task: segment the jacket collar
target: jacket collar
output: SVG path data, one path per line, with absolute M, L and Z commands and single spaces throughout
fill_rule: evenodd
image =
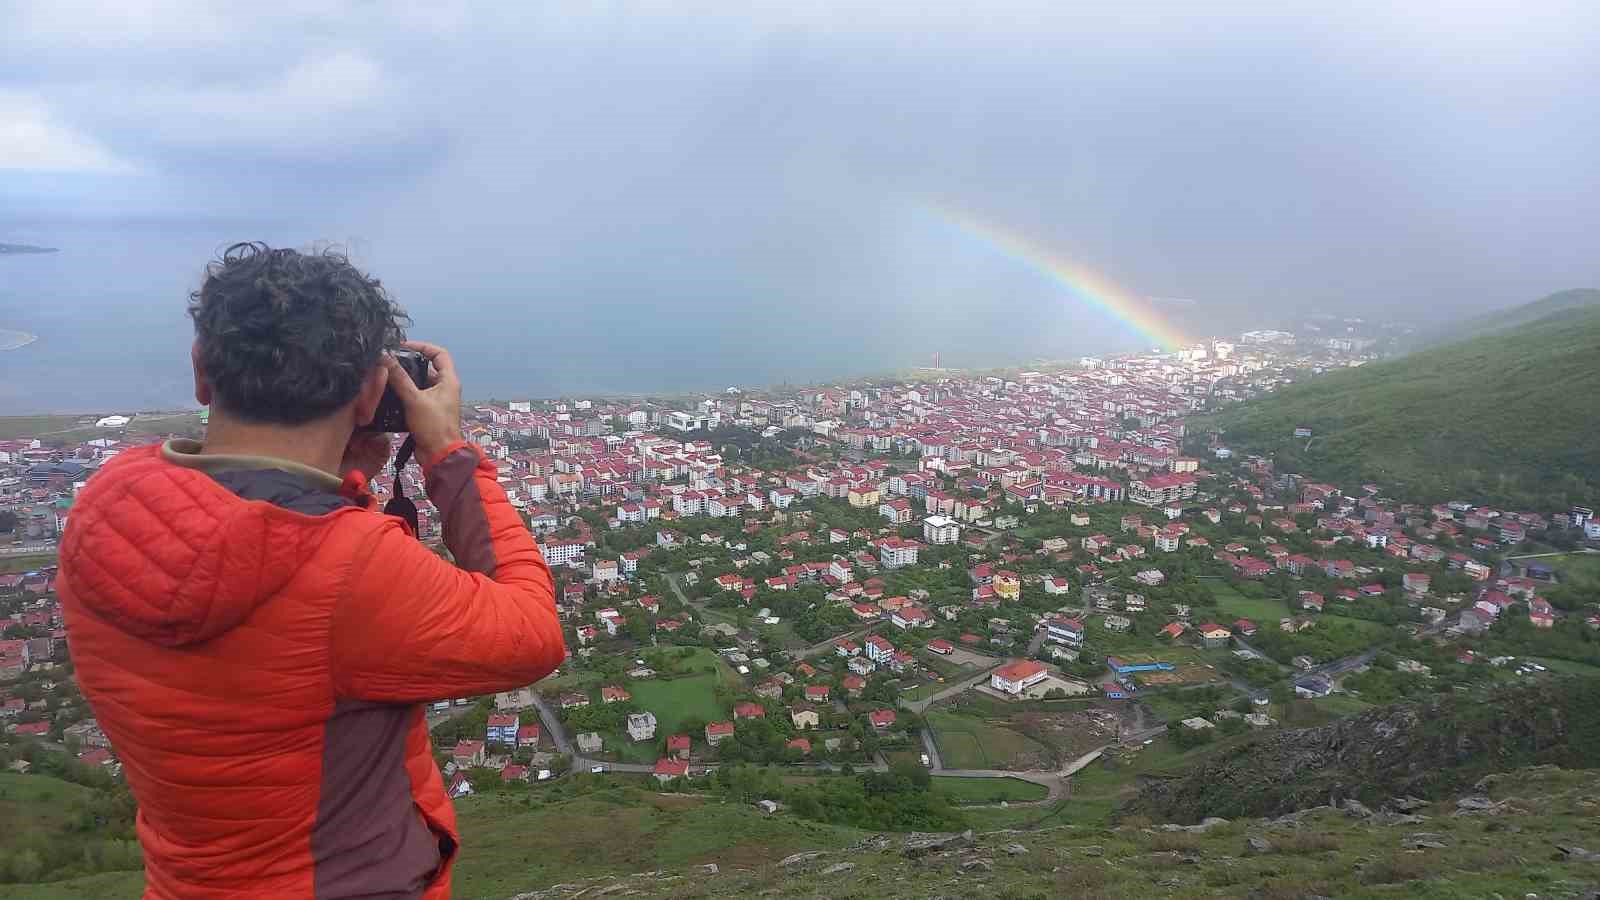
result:
M 276 469 L 293 475 L 303 480 L 308 487 L 339 493 L 346 480 L 325 471 L 297 462 L 273 457 L 242 454 L 204 454 L 202 441 L 183 438 L 174 438 L 165 442 L 160 449 L 163 459 L 174 464 L 212 474 L 225 471 L 260 469 Z

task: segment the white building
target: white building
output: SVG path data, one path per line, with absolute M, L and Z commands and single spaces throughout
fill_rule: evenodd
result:
M 991 685 L 994 689 L 1015 695 L 1049 678 L 1049 670 L 1044 664 L 1029 660 L 1019 660 L 994 671 L 991 675 Z
M 656 718 L 652 712 L 646 711 L 640 713 L 630 714 L 627 718 L 627 728 L 630 738 L 635 742 L 650 740 L 654 737 L 657 725 Z
M 584 543 L 575 541 L 553 541 L 549 543 L 540 543 L 539 548 L 547 564 L 552 565 L 561 565 L 583 560 L 586 548 Z
M 923 523 L 923 532 L 925 540 L 930 544 L 937 545 L 956 543 L 960 537 L 960 524 L 949 517 L 936 515 L 927 517 Z

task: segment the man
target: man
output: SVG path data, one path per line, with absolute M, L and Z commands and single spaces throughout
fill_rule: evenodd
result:
M 550 572 L 529 532 L 497 483 L 495 466 L 460 435 L 460 383 L 448 352 L 431 344 L 405 343 L 431 360 L 431 385 L 420 390 L 387 353 L 401 344 L 404 315 L 380 285 L 340 257 L 241 244 L 228 249 L 190 300 L 196 400 L 212 408 L 205 443 L 178 440 L 121 454 L 90 480 L 77 502 L 61 550 L 61 591 L 76 674 L 139 803 L 138 834 L 144 849 L 148 898 L 314 897 L 447 897 L 458 840 L 453 811 L 433 758 L 422 703 L 522 687 L 551 672 L 565 657 Z M 417 541 L 401 518 L 378 514 L 366 484 L 389 460 L 389 437 L 354 430 L 371 419 L 387 385 L 399 395 L 454 566 Z

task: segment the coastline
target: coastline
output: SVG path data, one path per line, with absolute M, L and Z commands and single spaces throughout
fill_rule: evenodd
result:
M 39 339 L 37 335 L 26 332 L 0 328 L 0 352 L 19 349 L 35 342 Z

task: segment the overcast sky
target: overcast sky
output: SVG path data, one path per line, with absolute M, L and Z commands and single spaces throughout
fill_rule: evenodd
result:
M 193 279 L 211 242 L 263 236 L 280 243 L 346 239 L 417 315 L 416 333 L 451 339 L 484 359 L 486 387 L 518 390 L 520 365 L 539 386 L 645 388 L 669 365 L 679 386 L 721 377 L 760 380 L 889 368 L 942 350 L 948 362 L 1054 355 L 1136 338 L 1102 312 L 937 217 L 936 207 L 961 208 L 1025 233 L 1136 294 L 1195 298 L 1218 309 L 1480 310 L 1600 282 L 1600 3 L 978 3 L 647 3 L 67 2 L 0 2 L 0 241 L 108 222 L 148 238 L 165 228 L 190 230 L 183 251 L 122 273 L 181 314 L 167 285 Z

